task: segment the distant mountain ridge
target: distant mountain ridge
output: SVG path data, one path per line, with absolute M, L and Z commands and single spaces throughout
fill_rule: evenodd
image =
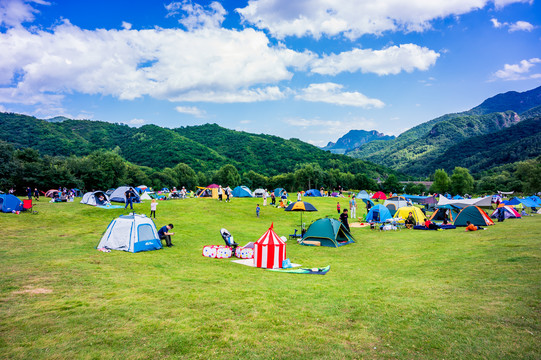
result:
M 502 140 L 501 146 L 489 141 L 490 137 L 500 134 L 510 134 L 514 132 L 501 132 L 508 128 L 513 128 L 522 121 L 539 118 L 539 111 L 534 109 L 541 104 L 541 87 L 521 93 L 515 92 L 509 92 L 491 97 L 478 106 L 468 111 L 454 114 L 447 114 L 414 127 L 400 135 L 395 139 L 387 141 L 373 141 L 345 153 L 348 155 L 373 162 L 413 176 L 427 176 L 432 173 L 444 163 L 446 168 L 452 169 L 456 166 L 465 166 L 460 153 L 469 149 L 463 147 L 467 145 L 466 140 L 476 136 L 479 142 L 491 143 L 493 152 L 483 152 L 488 157 L 488 161 L 483 161 L 486 167 L 482 169 L 474 166 L 475 171 L 485 170 L 497 164 L 502 164 L 500 160 L 492 159 L 492 155 L 499 154 L 501 149 L 505 147 L 503 142 L 510 139 Z M 537 147 L 535 140 L 526 152 L 518 153 L 514 150 L 513 161 L 518 161 L 530 158 L 536 153 L 541 153 L 541 148 Z M 532 135 L 541 135 L 540 130 L 532 126 L 536 121 L 529 123 L 528 128 Z M 455 151 L 452 157 L 448 151 L 452 146 Z M 523 130 L 515 133 L 524 134 Z M 465 141 L 461 149 L 460 144 Z
M 395 136 L 386 135 L 375 130 L 368 131 L 364 130 L 350 130 L 350 131 L 338 139 L 337 142 L 330 142 L 324 147 L 321 149 L 331 151 L 332 153 L 343 154 L 350 150 L 352 150 L 372 141 L 378 140 L 382 140 L 382 141 L 395 139 Z

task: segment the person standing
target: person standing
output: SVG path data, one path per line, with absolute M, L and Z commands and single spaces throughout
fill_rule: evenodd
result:
M 263 195 L 263 206 L 267 206 L 267 191 L 265 188 Z
M 125 202 L 126 200 L 125 206 L 125 210 L 130 204 L 130 209 L 134 210 L 133 209 L 133 200 L 132 193 L 129 188 L 128 189 L 125 193 Z
M 154 214 L 154 219 L 156 219 L 156 213 L 157 203 L 156 199 L 152 199 L 150 209 L 151 209 L 150 216 L 151 219 Z
M 337 211 L 340 216 L 340 204 L 341 203 L 337 202 Z
M 165 240 L 167 245 L 165 246 L 170 247 L 174 246 L 171 241 L 171 236 L 175 234 L 174 233 L 169 231 L 174 228 L 174 224 L 170 224 L 163 226 L 158 232 L 158 233 L 160 240 Z
M 353 194 L 349 203 L 350 210 L 351 212 L 351 216 L 352 218 L 356 218 L 356 209 L 357 205 L 356 202 L 355 197 Z
M 350 231 L 350 229 L 348 221 L 348 210 L 346 209 L 344 209 L 342 213 L 340 215 L 340 220 L 344 226 L 345 226 L 348 231 Z
M 366 207 L 367 213 L 367 215 L 370 210 L 372 206 L 370 201 L 368 198 L 366 202 Z
M 272 191 L 271 194 L 271 205 L 275 206 L 276 204 L 276 197 L 274 193 L 274 191 Z
M 259 204 L 257 204 L 256 209 L 256 215 L 258 219 L 260 216 L 259 217 L 260 213 L 260 208 Z
M 230 198 L 232 190 L 231 189 L 228 185 L 225 189 L 226 198 L 226 202 L 230 202 Z
M 302 199 L 302 195 L 300 191 L 298 191 L 297 197 L 297 201 L 301 201 Z
M 32 198 L 32 192 L 31 187 L 28 186 L 26 189 L 27 196 L 30 201 Z
M 223 194 L 223 190 L 221 184 L 218 189 L 218 197 L 219 201 L 222 201 Z
M 34 190 L 34 199 L 37 201 L 39 201 L 39 192 L 37 188 L 37 186 Z

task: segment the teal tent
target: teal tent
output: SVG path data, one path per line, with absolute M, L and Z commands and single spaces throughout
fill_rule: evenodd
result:
M 484 211 L 480 208 L 476 206 L 468 206 L 461 211 L 456 218 L 454 224 L 456 226 L 467 226 L 467 220 L 471 223 L 476 226 L 481 226 L 494 225 L 494 223 Z
M 315 242 L 319 242 L 321 246 L 330 247 L 338 247 L 356 242 L 351 234 L 341 222 L 332 218 L 322 218 L 324 219 L 319 219 L 312 223 L 299 243 L 302 245 L 315 245 L 310 243 L 306 243 L 306 241 Z

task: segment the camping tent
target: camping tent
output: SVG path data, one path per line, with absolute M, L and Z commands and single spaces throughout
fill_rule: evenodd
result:
M 396 213 L 394 215 L 395 218 L 400 218 L 404 219 L 408 218 L 410 212 L 411 212 L 415 220 L 415 225 L 419 225 L 423 223 L 426 218 L 425 214 L 422 212 L 420 208 L 413 206 L 405 206 L 407 207 L 402 207 L 398 209 Z
M 150 195 L 151 193 L 146 191 L 140 196 L 140 200 L 152 200 L 152 197 Z M 153 192 L 152 194 L 154 194 Z
M 219 187 L 219 185 L 215 184 L 211 184 L 207 186 L 207 188 L 216 189 L 220 188 Z
M 368 193 L 364 190 L 363 190 L 359 192 L 356 196 L 357 199 L 370 199 L 370 197 Z
M 126 191 L 130 191 L 132 195 L 132 202 L 137 203 L 141 202 L 140 201 L 140 197 L 137 192 L 133 187 L 127 186 L 121 186 L 114 190 L 110 196 L 109 194 L 110 201 L 115 202 L 125 203 L 126 201 L 125 193 Z
M 46 198 L 47 197 L 52 197 L 50 198 L 56 197 L 59 192 L 57 189 L 51 189 L 49 190 L 45 193 Z
M 517 201 L 526 207 L 535 207 L 539 206 L 536 201 L 530 198 L 526 198 L 522 199 L 517 197 L 514 198 L 510 200 L 512 201 L 516 200 Z
M 266 192 L 266 190 L 264 189 L 258 188 L 260 189 L 256 189 L 253 193 L 254 198 L 255 197 L 259 197 L 259 198 L 263 197 Z
M 431 221 L 443 221 L 445 213 L 447 212 L 447 218 L 450 222 L 454 222 L 460 211 L 460 208 L 457 207 L 453 205 L 444 205 L 442 206 L 437 208 L 434 212 L 430 218 Z
M 460 207 L 466 207 L 472 205 L 483 207 L 488 207 L 492 206 L 492 197 L 491 195 L 481 198 L 466 199 L 458 200 L 449 200 L 444 196 L 440 196 L 439 200 L 437 205 L 439 206 L 451 204 Z
M 485 212 L 485 211 L 477 206 L 467 206 L 462 210 L 456 218 L 454 224 L 456 226 L 467 226 L 467 221 L 470 221 L 473 225 L 480 226 L 494 225 L 494 223 Z
M 84 194 L 81 201 L 79 202 L 82 204 L 93 205 L 91 206 L 105 205 L 109 203 L 109 199 L 105 192 L 101 191 L 95 191 L 93 192 L 88 192 Z M 103 200 L 100 200 L 100 197 L 103 197 Z
M 465 198 L 459 195 L 455 195 L 455 196 L 451 198 L 454 200 L 462 200 Z
M 387 196 L 381 191 L 379 191 L 375 193 L 372 197 L 372 199 L 383 199 L 383 200 L 387 199 Z
M 112 250 L 119 250 L 131 252 L 136 252 L 161 249 L 162 247 L 155 225 L 152 220 L 144 215 L 134 214 L 129 215 L 122 215 L 116 219 L 112 220 L 101 239 L 97 247 L 99 249 L 104 248 Z
M 234 188 L 232 192 L 233 197 L 253 197 L 251 190 L 248 187 L 244 186 L 238 186 Z
M 6 213 L 14 211 L 22 211 L 23 209 L 23 202 L 15 196 L 11 194 L 0 194 L 0 209 L 1 211 Z
M 341 222 L 332 218 L 322 218 L 324 219 L 319 219 L 312 223 L 307 230 L 303 238 L 301 239 L 300 244 L 305 245 L 314 245 L 309 243 L 305 241 L 315 241 L 319 242 L 321 246 L 332 247 L 338 247 L 355 242 L 353 236 Z
M 315 189 L 309 189 L 311 190 L 307 190 L 304 194 L 305 196 L 320 197 L 322 196 L 321 192 L 319 190 Z
M 408 202 L 405 197 L 397 196 L 396 196 L 386 199 L 383 205 L 388 208 L 392 216 L 396 211 L 397 209 L 401 207 L 408 206 Z
M 274 268 L 282 268 L 282 263 L 286 258 L 286 243 L 273 231 L 273 223 L 270 227 L 255 243 L 254 246 L 254 263 L 256 267 L 273 269 Z
M 197 187 L 196 197 L 201 198 L 207 198 L 218 199 L 218 188 L 211 188 Z
M 285 192 L 288 193 L 284 190 L 286 189 L 280 188 L 276 188 L 274 191 L 274 193 L 275 197 L 280 198 L 282 194 L 283 193 Z
M 109 189 L 105 192 L 107 196 L 111 197 L 111 195 L 115 190 L 115 188 L 111 188 Z
M 389 219 L 393 217 L 392 216 L 388 208 L 383 205 L 379 204 L 369 209 L 371 210 L 367 213 L 365 221 L 368 222 L 384 222 Z
M 529 199 L 533 201 L 538 205 L 536 206 L 541 206 L 541 198 L 539 196 L 533 195 L 527 198 L 528 199 Z
M 500 211 L 501 213 L 502 211 L 504 215 L 504 219 L 515 218 L 521 218 L 521 215 L 511 206 L 507 206 L 503 205 L 505 206 L 501 206 L 494 210 L 494 212 L 489 216 L 492 218 L 499 218 Z

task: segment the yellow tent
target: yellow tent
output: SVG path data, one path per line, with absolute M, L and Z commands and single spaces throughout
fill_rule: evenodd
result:
M 399 218 L 406 219 L 409 215 L 410 211 L 411 212 L 416 222 L 416 226 L 424 223 L 425 218 L 427 218 L 420 208 L 413 206 L 406 206 L 398 209 L 394 215 L 395 218 Z
M 207 198 L 218 199 L 218 190 L 219 189 L 215 188 L 197 187 L 198 189 L 196 197 L 201 198 Z

